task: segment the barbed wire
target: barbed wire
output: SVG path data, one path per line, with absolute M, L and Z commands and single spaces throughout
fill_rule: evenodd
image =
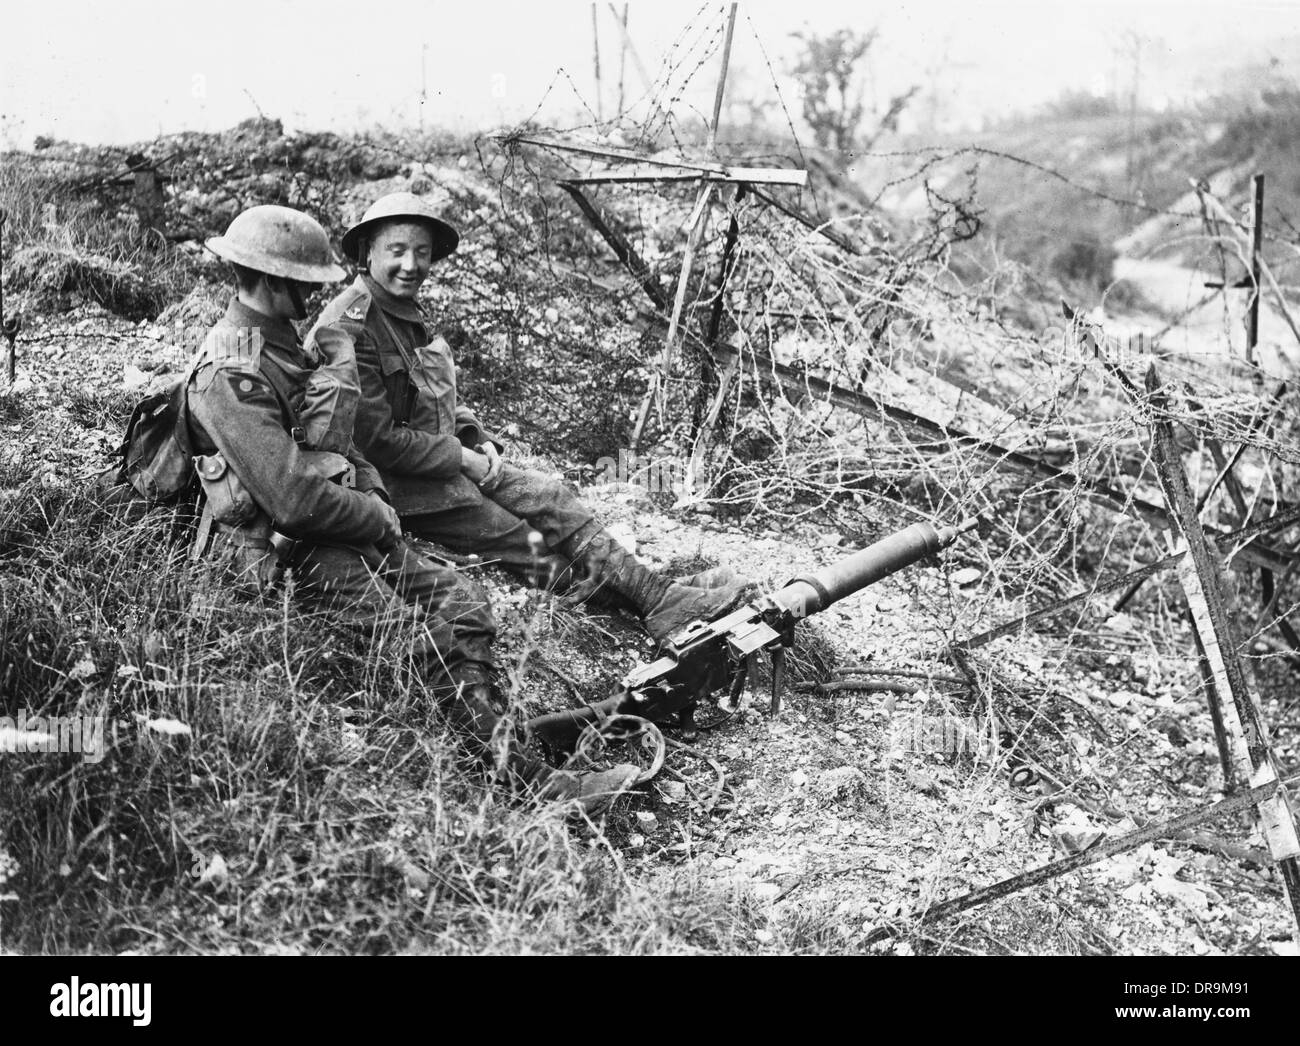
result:
M 919 216 L 878 235 L 862 213 L 847 220 L 871 250 L 852 257 L 799 222 L 751 199 L 710 212 L 683 311 L 687 342 L 665 377 L 668 409 L 647 429 L 646 455 L 678 461 L 708 435 L 695 424 L 701 401 L 721 398 L 699 497 L 726 519 L 781 528 L 814 521 L 860 545 L 905 520 L 979 515 L 986 520 L 983 540 L 958 554 L 981 571 L 981 588 L 961 601 L 917 588 L 917 611 L 937 634 L 956 639 L 1075 594 L 1094 594 L 1051 619 L 1051 632 L 1024 627 L 977 665 L 991 682 L 1008 647 L 1043 658 L 1040 675 L 1072 670 L 1083 657 L 1131 659 L 1114 627 L 1106 580 L 1167 553 L 1168 518 L 1149 448 L 1152 424 L 1173 423 L 1193 487 L 1206 492 L 1220 471 L 1216 455 L 1243 448 L 1234 472 L 1246 512 L 1225 481 L 1203 507 L 1203 521 L 1225 533 L 1295 504 L 1300 473 L 1300 393 L 1263 388 L 1232 351 L 1232 316 L 1225 310 L 1200 333 L 1205 359 L 1175 354 L 1154 337 L 1136 344 L 1093 323 L 1090 343 L 1082 323 L 1026 324 L 995 314 L 1059 290 L 1011 262 L 989 260 L 996 301 L 954 271 L 952 249 L 970 233 L 976 186 L 970 179 L 923 193 Z M 518 145 L 497 150 L 478 142 L 476 178 L 452 189 L 452 216 L 477 232 L 439 271 L 438 321 L 454 328 L 466 399 L 483 406 L 490 423 L 514 425 L 522 441 L 550 448 L 585 467 L 628 451 L 630 419 L 663 343 L 665 322 L 555 184 L 585 164 L 560 151 Z M 600 202 L 656 277 L 676 280 L 692 184 L 602 187 Z M 885 187 L 925 185 L 938 164 L 980 157 L 1009 161 L 1115 206 L 1189 220 L 1200 233 L 1179 233 L 1225 260 L 1234 240 L 1200 214 L 1160 208 L 1095 189 L 1041 163 L 980 146 L 863 153 L 878 160 L 921 161 L 885 179 Z M 1163 650 L 1182 651 L 1183 693 L 1201 694 L 1173 580 L 1155 579 L 1131 606 Z M 1244 635 L 1256 644 L 1300 612 L 1295 576 L 1283 575 L 1270 607 L 1254 607 L 1239 579 Z M 664 76 L 662 99 L 700 73 L 718 41 L 711 21 L 685 34 Z M 1069 781 L 1093 781 L 1062 743 L 1045 708 L 1026 699 L 1019 726 L 1034 726 Z M 1153 364 L 1163 380 L 1163 401 L 1124 395 L 1116 371 L 1136 384 Z M 684 129 L 671 106 L 652 118 L 685 156 Z M 721 293 L 719 273 L 731 218 L 740 233 Z M 725 390 L 715 384 L 723 350 L 738 359 L 737 375 Z M 1191 311 L 1163 319 L 1162 337 L 1189 330 Z M 1287 672 L 1286 653 L 1259 654 L 1263 672 Z M 1294 526 L 1268 539 L 1285 555 L 1300 538 Z M 561 69 L 546 90 L 577 84 Z M 1099 748 L 1111 760 L 1124 751 L 1123 741 Z M 852 210 L 857 201 L 845 195 L 831 201 Z M 715 307 L 719 337 L 707 343 Z

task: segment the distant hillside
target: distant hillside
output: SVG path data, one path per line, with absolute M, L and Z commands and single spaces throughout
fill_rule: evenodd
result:
M 1300 241 L 1300 163 L 1294 145 L 1300 138 L 1300 90 L 1266 91 L 1250 100 L 1220 102 L 1196 112 L 1137 115 L 1135 122 L 1099 103 L 1091 114 L 1084 105 L 1022 120 L 988 132 L 903 144 L 902 156 L 866 158 L 851 169 L 859 185 L 870 194 L 930 160 L 934 166 L 891 187 L 879 197 L 882 207 L 904 214 L 920 214 L 926 206 L 926 187 L 950 195 L 972 191 L 983 221 L 979 235 L 954 251 L 953 269 L 975 285 L 1011 261 L 1026 267 L 1024 276 L 1050 300 L 1053 284 L 1084 300 L 1096 301 L 1111 281 L 1116 254 L 1160 254 L 1211 272 L 1219 269 L 1218 251 L 1205 234 L 1189 179 L 1204 179 L 1220 199 L 1245 218 L 1248 213 L 1251 176 L 1258 171 L 1266 176 L 1266 256 L 1282 280 Z M 1191 217 L 1160 215 L 1165 210 Z

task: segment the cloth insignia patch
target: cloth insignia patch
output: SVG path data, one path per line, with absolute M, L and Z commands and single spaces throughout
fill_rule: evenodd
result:
M 237 377 L 231 374 L 231 385 L 237 399 L 241 401 L 249 401 L 269 398 L 268 392 L 262 384 L 255 381 L 250 377 Z
M 360 321 L 365 319 L 365 313 L 366 311 L 362 305 L 358 304 L 346 310 L 344 314 L 347 318 Z

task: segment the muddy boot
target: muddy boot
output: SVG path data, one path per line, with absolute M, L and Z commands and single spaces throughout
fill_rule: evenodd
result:
M 558 770 L 552 772 L 539 792 L 539 797 L 545 801 L 552 801 L 572 805 L 574 813 L 596 814 L 600 812 L 634 784 L 641 771 L 639 767 L 629 764 L 619 764 L 608 770 L 581 772 Z
M 697 619 L 711 620 L 735 608 L 752 592 L 752 585 L 739 577 L 708 588 L 699 588 L 671 580 L 641 563 L 605 530 L 593 528 L 591 532 L 578 534 L 563 543 L 560 552 L 580 562 L 594 588 L 608 590 L 623 598 L 642 619 L 647 632 L 659 643 L 684 626 Z
M 696 573 L 674 579 L 674 583 L 691 587 L 706 589 L 722 588 L 745 580 L 728 566 L 722 565 L 705 569 Z
M 502 732 L 502 727 L 508 727 L 497 710 L 501 703 L 496 686 L 491 682 L 491 669 L 472 661 L 456 666 L 451 673 L 455 686 L 442 701 L 448 717 L 461 735 L 466 750 L 491 768 L 501 770 L 516 788 L 534 786 L 548 779 L 552 769 L 541 760 L 527 753 L 512 734 Z

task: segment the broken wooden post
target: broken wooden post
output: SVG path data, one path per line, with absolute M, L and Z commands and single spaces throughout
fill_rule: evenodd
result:
M 1169 420 L 1158 417 L 1152 423 L 1152 454 L 1171 515 L 1176 519 L 1188 548 L 1187 568 L 1195 574 L 1184 573 L 1180 576 L 1215 678 L 1216 690 L 1232 699 L 1224 708 L 1237 714 L 1223 717 L 1230 731 L 1235 727 L 1237 747 L 1242 750 L 1252 788 L 1280 782 L 1275 759 L 1271 749 L 1267 727 L 1248 688 L 1223 591 L 1222 567 L 1202 528 Z M 1260 827 L 1278 867 L 1300 936 L 1300 840 L 1286 787 L 1279 786 L 1270 797 L 1257 806 Z M 1158 412 L 1163 403 L 1155 364 L 1150 365 L 1146 379 L 1148 396 Z
M 1225 483 L 1239 515 L 1238 524 L 1244 526 L 1249 522 L 1249 513 L 1239 484 L 1232 472 L 1250 445 L 1249 441 L 1264 423 L 1266 419 L 1288 390 L 1288 382 L 1283 382 L 1275 392 L 1267 410 L 1254 419 L 1246 434 L 1230 459 L 1225 459 L 1221 445 L 1216 440 L 1208 439 L 1207 444 L 1219 470 L 1215 478 L 1203 494 L 1198 498 L 1196 506 L 1198 517 L 1220 486 Z M 1115 602 L 1113 611 L 1121 612 L 1142 586 L 1140 579 Z M 1263 570 L 1271 580 L 1271 572 L 1264 566 Z
M 687 466 L 683 490 L 684 496 L 693 497 L 710 442 L 710 435 L 718 420 L 732 382 L 739 371 L 739 356 L 735 356 L 729 361 L 719 379 L 718 386 L 712 402 L 702 424 Z
M 725 292 L 739 235 L 739 227 L 736 209 L 749 188 L 745 183 L 740 183 L 734 198 L 712 307 L 701 352 L 701 381 L 696 403 L 697 415 L 703 399 L 716 377 L 717 381 L 716 393 L 706 416 L 698 421 L 694 434 L 694 446 L 686 469 L 685 490 L 688 496 L 692 494 L 709 448 L 712 432 L 721 413 L 731 381 L 739 369 L 739 357 L 734 358 L 728 365 L 722 376 L 718 378 L 713 351 L 720 331 L 725 299 Z
M 1224 795 L 1233 795 L 1238 786 L 1235 762 L 1222 712 L 1223 696 L 1216 683 L 1216 672 L 1210 663 L 1209 656 L 1201 637 L 1201 632 L 1197 623 L 1195 610 L 1189 607 L 1186 618 L 1191 628 L 1197 652 L 1198 671 L 1205 689 L 1224 781 Z M 1185 556 L 1180 563 L 1180 580 L 1189 560 Z M 1194 577 L 1194 565 L 1190 571 Z
M 937 422 L 854 389 L 850 389 L 778 362 L 766 353 L 755 351 L 752 355 L 755 373 L 760 377 L 802 394 L 816 396 L 834 405 L 868 417 L 885 417 L 934 438 L 940 447 L 969 449 L 987 458 L 997 467 L 1008 467 L 1045 478 L 1053 487 L 1074 491 L 1082 487 L 1085 496 L 1112 511 L 1167 529 L 1175 524 L 1166 508 L 1119 490 L 1100 480 L 1058 468 L 1029 454 L 1004 447 L 951 426 Z M 1293 558 L 1255 539 L 1245 544 L 1236 553 L 1241 560 L 1284 570 Z M 714 351 L 723 363 L 736 356 L 736 350 L 721 343 Z M 1225 536 L 1222 531 L 1214 529 L 1206 531 L 1216 540 Z
M 633 453 L 638 452 L 652 404 L 659 400 L 660 414 L 664 413 L 662 401 L 678 339 L 680 317 L 690 277 L 695 252 L 702 236 L 713 185 L 706 181 L 700 188 L 693 213 L 668 331 L 657 370 L 653 374 L 639 409 L 632 435 L 631 448 Z M 716 144 L 716 137 L 726 83 L 738 3 L 731 3 L 723 48 L 722 62 L 708 135 L 707 150 L 712 152 Z
M 1223 711 L 1224 698 L 1232 696 L 1234 681 L 1230 675 L 1224 650 L 1218 639 L 1213 618 L 1196 562 L 1192 556 L 1184 556 L 1178 566 L 1178 577 L 1188 604 L 1188 614 L 1192 627 L 1198 654 L 1198 666 L 1205 684 L 1207 706 L 1210 712 L 1222 769 L 1226 793 L 1235 790 L 1239 764 L 1249 777 L 1245 752 L 1234 752 L 1234 741 L 1239 740 L 1239 734 L 1229 735 Z
M 21 327 L 21 313 L 6 315 L 4 311 L 3 288 L 3 281 L 0 279 L 0 331 L 7 340 L 6 368 L 9 387 L 14 384 L 16 373 L 16 357 L 15 342 Z M 0 208 L 0 268 L 2 268 L 4 253 L 4 232 L 7 221 L 7 212 Z
M 1246 360 L 1253 365 L 1255 350 L 1258 341 L 1260 289 L 1260 258 L 1262 243 L 1263 221 L 1264 176 L 1261 172 L 1254 176 L 1252 183 L 1253 195 L 1253 214 L 1251 256 L 1252 295 L 1248 312 Z
M 1205 281 L 1206 288 L 1221 289 L 1246 289 L 1252 292 L 1247 314 L 1245 359 L 1252 367 L 1256 365 L 1254 351 L 1258 342 L 1259 320 L 1259 304 L 1261 289 L 1260 253 L 1262 245 L 1264 174 L 1256 174 L 1252 179 L 1253 217 L 1250 250 L 1250 275 L 1232 284 L 1221 281 Z M 1203 217 L 1209 229 L 1208 204 L 1213 199 L 1201 183 L 1196 182 L 1196 189 L 1201 204 Z M 1220 264 L 1222 268 L 1223 248 L 1219 243 Z
M 815 218 L 796 206 L 784 203 L 760 189 L 752 188 L 753 193 L 756 197 L 803 225 L 811 231 L 815 232 L 847 252 L 858 257 L 863 253 L 857 246 L 841 234 L 834 232 L 828 228 L 829 221 L 818 222 Z
M 1064 610 L 1117 590 L 1127 584 L 1148 578 L 1173 566 L 1186 557 L 1186 550 L 1182 549 L 1129 572 L 1100 581 L 1082 591 L 1002 623 L 974 636 L 951 644 L 957 650 L 972 650 L 1004 636 L 1014 634 L 1043 619 L 1054 616 Z M 1259 536 L 1289 528 L 1300 522 L 1300 509 L 1293 509 L 1235 531 L 1216 537 L 1216 542 L 1223 547 L 1248 542 Z
M 656 368 L 652 374 L 638 411 L 631 440 L 631 449 L 634 454 L 639 450 L 644 429 L 650 415 L 652 405 L 662 398 L 678 339 L 681 313 L 683 309 L 695 252 L 702 236 L 707 206 L 713 190 L 712 184 L 706 182 L 700 189 L 690 221 L 690 228 L 663 349 Z
M 1252 787 L 1204 808 L 1194 810 L 1164 822 L 1147 825 L 1123 836 L 1106 838 L 1086 850 L 914 912 L 909 921 L 916 924 L 927 924 L 1010 895 L 1096 863 L 1106 858 L 1135 849 L 1144 844 L 1171 837 L 1184 830 L 1226 815 L 1247 809 L 1253 804 L 1267 802 L 1284 786 L 1288 787 L 1300 784 L 1300 776 L 1284 782 L 1274 782 Z M 902 927 L 881 926 L 867 934 L 862 943 L 873 943 L 896 936 Z
M 1300 326 L 1294 318 L 1284 296 L 1270 267 L 1258 254 L 1255 259 L 1260 271 L 1272 292 L 1276 306 L 1298 343 L 1300 343 Z M 1194 179 L 1190 179 L 1197 192 L 1228 224 L 1236 232 L 1245 247 L 1251 246 L 1239 224 L 1223 204 L 1202 185 Z
M 151 229 L 165 236 L 164 207 L 165 200 L 159 174 L 153 163 L 141 153 L 134 153 L 126 158 L 126 164 L 132 176 L 133 192 L 132 199 L 142 233 Z
M 1246 324 L 1247 338 L 1245 360 L 1255 369 L 1253 375 L 1257 387 L 1263 384 L 1263 375 L 1259 372 L 1255 357 L 1259 331 L 1259 313 L 1261 290 L 1264 178 L 1262 172 L 1252 178 L 1252 222 L 1250 244 L 1250 276 L 1230 285 L 1223 282 L 1208 282 L 1205 286 L 1225 289 L 1229 286 L 1251 291 Z M 1236 224 L 1220 203 L 1204 187 L 1197 183 L 1197 191 L 1204 211 L 1211 204 L 1227 219 L 1230 227 Z M 1300 653 L 1300 636 L 1284 618 L 1277 621 L 1278 628 L 1293 653 Z M 1260 580 L 1265 606 L 1272 601 L 1275 579 L 1269 567 L 1261 567 Z M 1269 277 L 1278 300 L 1278 304 L 1292 330 L 1300 337 L 1270 272 Z M 1288 385 L 1284 380 L 1274 397 L 1275 402 L 1285 394 Z M 1241 498 L 1237 496 L 1235 500 L 1245 522 L 1246 512 Z
M 617 227 L 610 215 L 586 196 L 579 187 L 571 181 L 559 182 L 561 188 L 568 193 L 588 220 L 612 248 L 620 261 L 640 284 L 647 297 L 661 310 L 666 310 L 668 306 L 667 294 L 651 271 L 649 266 Z
M 7 341 L 7 379 L 10 386 L 14 384 L 16 376 L 16 350 L 15 345 L 16 339 L 21 329 L 21 315 L 16 313 L 11 316 L 4 316 L 0 325 L 0 329 Z

